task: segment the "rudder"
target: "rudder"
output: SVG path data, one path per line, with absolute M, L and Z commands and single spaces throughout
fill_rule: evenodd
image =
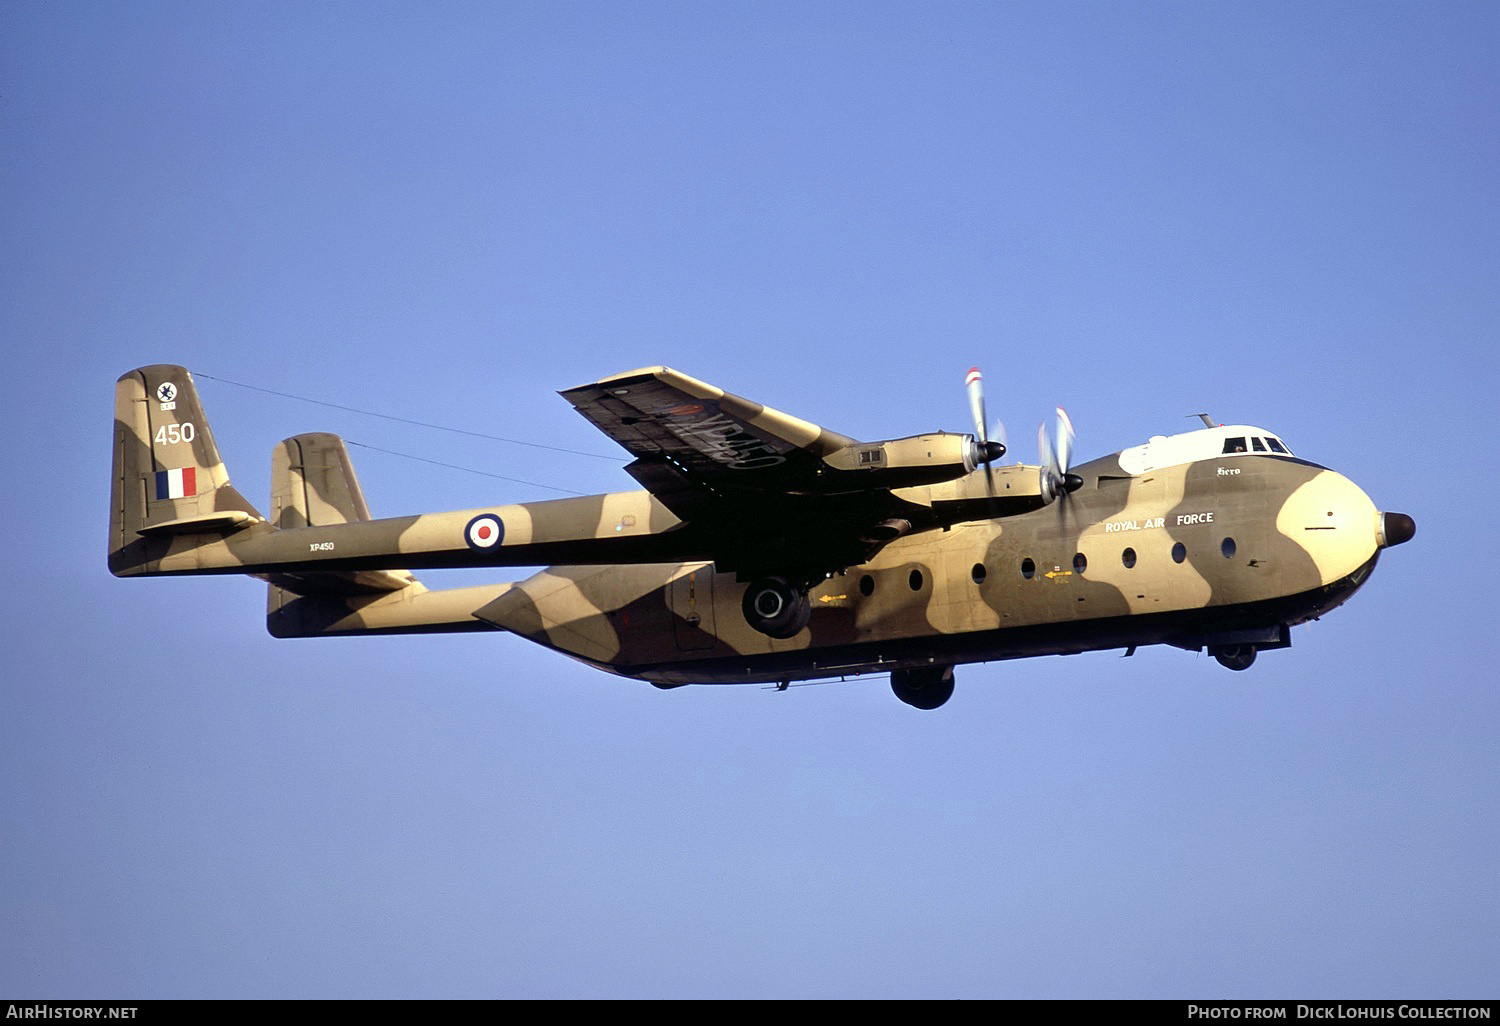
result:
M 118 576 L 180 571 L 203 564 L 203 558 L 192 555 L 205 544 L 221 540 L 227 533 L 257 526 L 269 530 L 259 512 L 231 486 L 190 373 L 178 365 L 151 365 L 122 374 L 116 385 L 108 568 Z

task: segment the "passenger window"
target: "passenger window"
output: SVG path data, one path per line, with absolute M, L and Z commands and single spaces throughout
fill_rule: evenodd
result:
M 985 581 L 987 574 L 986 568 L 983 563 L 975 563 L 971 571 L 971 576 L 975 584 L 981 584 Z
M 862 576 L 859 585 L 859 589 L 862 595 L 868 597 L 874 592 L 874 580 L 871 575 L 867 574 Z
M 1225 559 L 1233 559 L 1237 551 L 1237 547 L 1234 539 L 1230 537 L 1225 537 L 1221 544 L 1221 553 Z
M 912 591 L 920 591 L 923 583 L 923 576 L 920 570 L 914 569 L 910 572 L 909 579 L 909 585 Z
M 1137 557 L 1135 550 L 1127 546 L 1122 553 L 1122 562 L 1125 568 L 1132 568 L 1136 565 Z
M 1030 580 L 1035 576 L 1036 568 L 1034 561 L 1029 557 L 1025 557 L 1021 564 L 1021 571 L 1023 578 Z
M 1255 451 L 1264 452 L 1266 451 L 1266 447 L 1261 438 L 1257 437 L 1252 437 L 1250 440 L 1253 448 Z
M 1178 541 L 1173 547 L 1171 554 L 1173 560 L 1177 563 L 1182 563 L 1186 558 L 1187 551 L 1184 543 Z
M 1073 564 L 1074 572 L 1080 575 L 1085 573 L 1087 566 L 1087 559 L 1083 553 L 1079 552 L 1073 557 Z
M 1223 450 L 1223 454 L 1241 453 L 1246 452 L 1246 437 L 1232 437 L 1226 439 Z

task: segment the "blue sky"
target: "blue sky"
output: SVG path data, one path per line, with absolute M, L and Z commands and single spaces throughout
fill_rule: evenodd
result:
M 1494 997 L 1500 956 L 1499 775 L 1490 563 L 1500 226 L 1500 11 L 1486 3 L 765 3 L 6 4 L 0 11 L 0 316 L 12 395 L 4 678 L 0 702 L 0 993 L 28 997 Z M 345 434 L 377 516 L 629 488 L 619 462 L 431 431 L 228 383 L 613 457 L 555 390 L 659 362 L 862 439 L 969 427 L 962 377 L 977 362 L 1018 456 L 1054 403 L 1069 407 L 1082 460 L 1191 426 L 1190 414 L 1264 425 L 1420 525 L 1355 599 L 1240 675 L 1175 649 L 961 667 L 955 699 L 930 715 L 897 703 L 881 678 L 774 693 L 754 686 L 658 690 L 593 671 L 510 636 L 285 642 L 264 633 L 262 587 L 240 579 L 117 581 L 103 568 L 112 381 L 154 361 L 192 368 L 237 487 L 264 503 L 273 444 L 302 430 Z M 386 449 L 534 483 L 525 485 L 399 458 Z M 494 576 L 427 574 L 435 587 Z

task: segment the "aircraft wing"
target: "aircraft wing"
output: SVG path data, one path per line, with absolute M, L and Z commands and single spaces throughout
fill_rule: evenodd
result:
M 637 458 L 626 470 L 678 515 L 688 519 L 723 494 L 817 491 L 824 457 L 853 444 L 855 440 L 734 395 L 667 367 L 654 367 L 625 373 L 559 393 L 592 423 Z
M 682 531 L 721 568 L 749 577 L 771 574 L 811 577 L 865 561 L 887 542 L 907 531 L 936 527 L 974 513 L 973 503 L 940 505 L 913 498 L 900 469 L 868 471 L 864 463 L 885 460 L 889 443 L 864 443 L 733 394 L 664 366 L 627 372 L 560 392 L 581 414 L 635 457 L 625 470 L 684 523 Z M 922 439 L 928 449 L 935 438 L 952 447 L 961 436 L 933 435 Z

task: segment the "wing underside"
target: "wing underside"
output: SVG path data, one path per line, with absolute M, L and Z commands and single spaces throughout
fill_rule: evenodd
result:
M 636 457 L 626 471 L 683 522 L 698 551 L 710 553 L 718 567 L 746 579 L 771 574 L 809 579 L 867 560 L 890 540 L 912 530 L 926 530 L 978 514 L 1005 515 L 996 503 L 1010 503 L 1005 512 L 1036 508 L 1035 496 L 976 497 L 968 484 L 950 490 L 956 501 L 934 503 L 928 490 L 892 488 L 866 471 L 843 469 L 852 458 L 857 467 L 861 449 L 883 456 L 882 442 L 866 446 L 849 437 L 732 394 L 669 368 L 657 367 L 628 372 L 560 393 L 590 422 Z

